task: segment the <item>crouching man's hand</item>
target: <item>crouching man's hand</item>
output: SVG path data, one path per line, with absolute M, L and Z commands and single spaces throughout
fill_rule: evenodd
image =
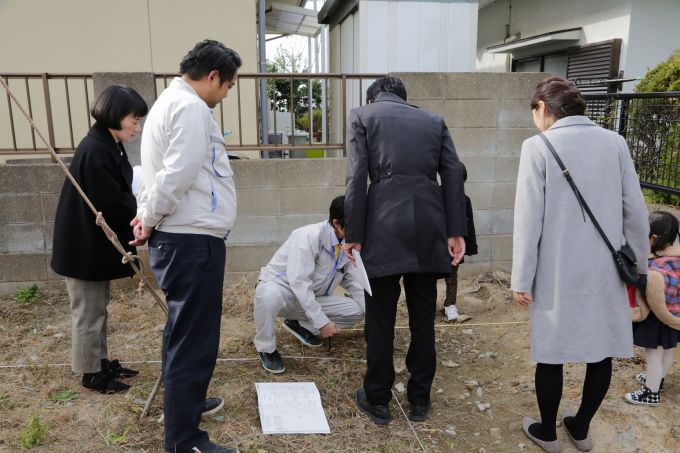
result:
M 340 332 L 340 330 L 336 325 L 335 323 L 331 321 L 324 326 L 320 329 L 320 337 L 324 338 L 328 338 L 331 337 Z

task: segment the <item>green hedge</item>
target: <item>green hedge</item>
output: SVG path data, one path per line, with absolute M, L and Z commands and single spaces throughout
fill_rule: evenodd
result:
M 673 172 L 678 171 L 670 167 L 677 167 L 680 157 L 680 105 L 677 99 L 639 99 L 632 103 L 630 109 L 630 117 L 636 120 L 631 126 L 635 128 L 634 135 L 642 144 L 643 152 L 648 153 L 644 156 L 648 163 L 644 168 L 638 169 L 642 180 L 654 183 L 669 184 L 661 178 L 663 171 Z M 680 49 L 676 49 L 668 59 L 649 70 L 635 88 L 635 92 L 655 92 L 680 91 Z M 680 201 L 680 197 L 662 192 L 650 190 L 646 190 L 645 194 L 648 201 L 678 205 Z M 670 183 L 676 188 L 680 188 L 677 183 Z M 664 141 L 659 141 L 662 136 Z

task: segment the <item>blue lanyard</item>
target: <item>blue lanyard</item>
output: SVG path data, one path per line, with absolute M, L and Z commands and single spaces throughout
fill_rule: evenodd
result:
M 209 177 L 210 186 L 211 192 L 211 212 L 215 212 L 217 208 L 217 197 L 214 184 L 212 178 Z M 215 175 L 216 176 L 221 178 L 225 177 L 219 173 L 215 166 L 216 154 L 215 145 L 213 144 L 211 152 L 211 166 Z
M 215 167 L 216 153 L 215 149 L 215 145 L 213 145 L 212 148 L 211 165 L 214 172 L 216 176 L 221 177 L 221 178 L 224 177 L 223 175 L 219 173 L 217 169 Z

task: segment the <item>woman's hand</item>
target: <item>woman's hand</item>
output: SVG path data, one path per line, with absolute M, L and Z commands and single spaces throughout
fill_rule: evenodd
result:
M 530 305 L 533 304 L 533 299 L 531 294 L 527 292 L 521 292 L 513 291 L 513 299 L 520 305 L 525 306 L 525 307 Z

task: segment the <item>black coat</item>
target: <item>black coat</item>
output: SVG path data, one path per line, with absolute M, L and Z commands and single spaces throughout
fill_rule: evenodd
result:
M 374 103 L 351 110 L 348 130 L 347 185 L 345 204 L 346 241 L 362 243 L 362 258 L 369 278 L 408 273 L 434 273 L 444 275 L 451 272 L 451 258 L 448 252 L 447 237 L 467 235 L 466 207 L 463 184 L 463 171 L 448 130 L 441 117 L 409 105 L 395 94 L 381 93 Z M 441 179 L 441 187 L 437 181 L 437 173 Z M 367 177 L 371 182 L 367 190 Z
M 466 250 L 465 255 L 472 256 L 478 254 L 478 246 L 476 238 L 475 226 L 474 225 L 473 210 L 469 196 L 465 196 L 466 204 L 467 231 L 467 235 L 465 238 Z
M 133 238 L 132 229 L 129 224 L 136 214 L 136 201 L 131 189 L 132 176 L 133 172 L 122 144 L 117 145 L 108 129 L 95 124 L 77 147 L 70 168 L 71 173 L 95 206 L 103 215 L 108 224 L 118 236 L 119 241 L 130 251 L 135 252 L 134 248 L 127 245 Z M 129 264 L 123 264 L 121 260 L 122 256 L 112 245 L 102 230 L 95 223 L 95 216 L 87 206 L 69 180 L 65 180 L 58 203 L 55 220 L 51 267 L 60 275 L 84 280 L 101 281 L 131 276 L 133 271 Z

